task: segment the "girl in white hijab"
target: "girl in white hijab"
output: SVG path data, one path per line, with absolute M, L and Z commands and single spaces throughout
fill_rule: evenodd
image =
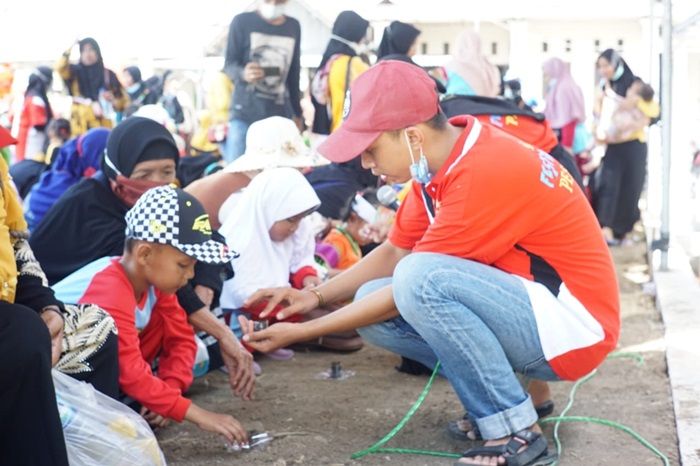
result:
M 256 176 L 245 189 L 219 230 L 225 237 L 229 246 L 240 253 L 240 257 L 233 262 L 235 276 L 224 283 L 221 301 L 222 309 L 244 310 L 255 318 L 264 307 L 253 309 L 242 309 L 246 299 L 260 288 L 287 286 L 291 284 L 300 288 L 318 282 L 314 261 L 314 236 L 305 217 L 319 207 L 320 201 L 310 184 L 298 170 L 290 168 L 268 169 Z
M 490 97 L 499 96 L 501 84 L 501 78 L 499 70 L 482 54 L 480 36 L 472 30 L 465 30 L 457 36 L 454 46 L 453 59 L 445 66 L 447 77 L 446 94 L 467 95 L 478 95 Z

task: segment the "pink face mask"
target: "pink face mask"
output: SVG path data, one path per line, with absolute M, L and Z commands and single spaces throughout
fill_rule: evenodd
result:
M 169 183 L 146 180 L 136 180 L 130 179 L 118 174 L 116 180 L 110 180 L 110 184 L 113 192 L 123 203 L 129 207 L 133 206 L 141 196 L 145 192 L 150 189 L 168 184 Z

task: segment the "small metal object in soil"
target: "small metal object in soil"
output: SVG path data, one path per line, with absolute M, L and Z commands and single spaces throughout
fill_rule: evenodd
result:
M 329 380 L 342 380 L 346 379 L 355 375 L 355 371 L 346 370 L 342 369 L 341 363 L 337 361 L 333 361 L 329 369 L 320 373 L 315 376 L 316 379 Z

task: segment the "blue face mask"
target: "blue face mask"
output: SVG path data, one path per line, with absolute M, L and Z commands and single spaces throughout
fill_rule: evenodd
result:
M 406 131 L 404 131 L 405 138 L 407 143 L 412 162 L 410 168 L 410 172 L 413 179 L 422 184 L 428 184 L 431 180 L 432 176 L 429 170 L 427 159 L 421 149 L 420 157 L 418 162 L 416 162 L 414 156 L 408 135 Z
M 624 71 L 624 66 L 623 64 L 619 64 L 613 76 L 612 81 L 615 81 L 619 79 L 623 75 Z

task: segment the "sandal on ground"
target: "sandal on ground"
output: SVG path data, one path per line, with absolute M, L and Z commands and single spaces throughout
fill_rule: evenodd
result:
M 461 420 L 449 422 L 447 428 L 448 433 L 453 439 L 464 441 L 474 441 L 483 440 L 477 426 L 472 424 L 472 430 L 463 430 L 460 426 L 461 422 L 466 421 L 472 422 L 466 413 Z M 548 400 L 534 407 L 539 419 L 542 419 L 551 415 L 554 410 L 554 404 L 552 400 Z
M 528 430 L 523 430 L 512 435 L 506 444 L 494 446 L 483 446 L 470 449 L 466 451 L 462 454 L 462 458 L 474 458 L 478 457 L 493 458 L 504 457 L 506 461 L 505 466 L 540 466 L 549 465 L 556 461 L 556 455 L 549 455 L 546 439 L 541 434 Z M 466 463 L 456 462 L 453 466 L 464 466 Z
M 294 345 L 294 348 L 299 349 L 306 349 L 325 350 L 344 353 L 358 351 L 364 346 L 364 342 L 357 332 L 352 331 L 326 335 L 312 340 L 311 340 Z

